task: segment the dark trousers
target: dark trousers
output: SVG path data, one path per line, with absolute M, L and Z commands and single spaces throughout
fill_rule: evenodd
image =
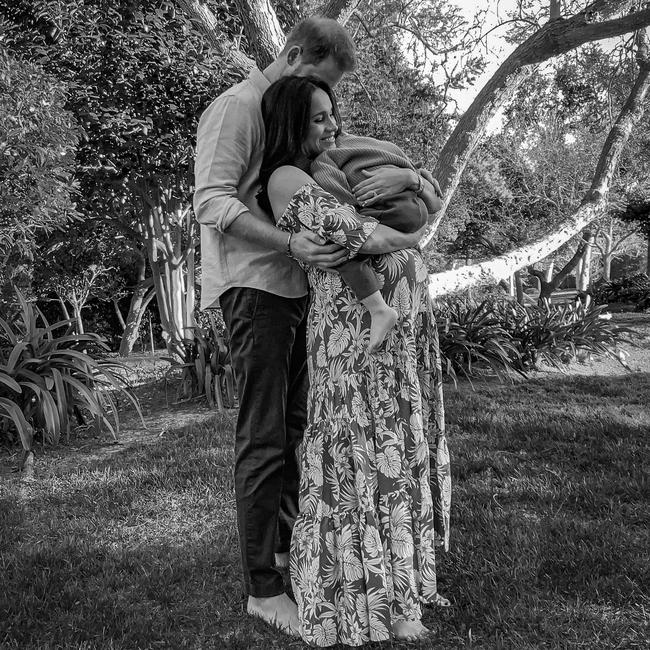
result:
M 247 594 L 257 597 L 269 597 L 285 592 L 281 575 L 274 567 L 274 552 L 288 552 L 293 525 L 298 511 L 299 472 L 296 450 L 301 440 L 306 422 L 306 403 L 308 384 L 306 357 L 306 319 L 308 298 L 289 299 L 251 288 L 231 288 L 219 298 L 230 339 L 231 355 L 238 389 L 239 407 L 235 445 L 235 491 L 244 580 Z

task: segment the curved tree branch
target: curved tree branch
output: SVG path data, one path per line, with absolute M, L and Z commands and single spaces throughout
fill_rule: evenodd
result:
M 629 138 L 633 127 L 642 117 L 650 88 L 650 54 L 648 35 L 644 30 L 637 34 L 639 72 L 633 87 L 603 147 L 590 188 L 577 211 L 549 236 L 537 240 L 520 248 L 482 263 L 431 275 L 429 288 L 431 295 L 435 297 L 480 284 L 497 284 L 500 280 L 508 277 L 515 271 L 546 257 L 565 243 L 603 213 L 607 206 L 606 197 L 623 149 Z
M 318 7 L 314 12 L 315 15 L 320 15 L 338 20 L 341 24 L 345 25 L 359 5 L 362 0 L 328 0 Z
M 612 14 L 614 4 L 620 12 L 622 5 L 632 4 L 628 2 L 616 3 L 609 0 L 593 3 L 584 11 L 568 19 L 556 19 L 546 24 L 515 49 L 479 93 L 472 104 L 462 117 L 441 151 L 434 173 L 444 192 L 444 204 L 420 245 L 425 246 L 430 240 L 443 217 L 460 180 L 462 174 L 474 150 L 483 137 L 489 122 L 501 107 L 509 101 L 522 83 L 532 72 L 535 65 L 586 43 L 630 32 L 650 25 L 650 9 L 634 12 L 622 17 L 601 22 L 595 22 L 592 17 L 594 7 L 599 7 L 607 15 Z

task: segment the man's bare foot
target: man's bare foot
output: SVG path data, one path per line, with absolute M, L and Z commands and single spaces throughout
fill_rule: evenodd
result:
M 398 319 L 398 314 L 396 310 L 390 307 L 386 306 L 386 308 L 372 313 L 371 320 L 369 348 L 369 352 L 373 353 L 377 351 L 385 339 L 390 330 L 394 327 Z
M 258 617 L 273 627 L 291 636 L 299 636 L 300 630 L 297 607 L 295 603 L 290 599 L 286 593 L 275 596 L 266 598 L 256 598 L 249 595 L 247 606 L 247 614 Z
M 420 620 L 414 621 L 397 621 L 392 624 L 392 630 L 394 638 L 400 640 L 412 642 L 425 638 L 429 633 L 429 629 L 422 624 Z

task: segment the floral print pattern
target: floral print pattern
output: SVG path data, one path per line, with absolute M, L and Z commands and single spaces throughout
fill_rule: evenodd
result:
M 383 284 L 382 292 L 388 304 L 396 309 L 400 317 L 379 353 L 368 354 L 370 316 L 338 274 L 307 266 L 311 295 L 308 331 L 308 358 L 310 381 L 307 428 L 301 450 L 300 512 L 294 528 L 291 550 L 291 575 L 305 642 L 324 647 L 339 643 L 354 645 L 390 639 L 392 621 L 420 619 L 422 602 L 432 602 L 436 595 L 435 546 L 440 543 L 448 545 L 451 484 L 442 405 L 442 388 L 436 329 L 427 288 L 429 274 L 418 251 L 410 249 L 373 257 L 373 267 Z M 364 218 L 317 186 L 309 183 L 298 190 L 277 225 L 286 230 L 309 229 L 348 248 L 353 256 L 378 224 L 373 218 Z

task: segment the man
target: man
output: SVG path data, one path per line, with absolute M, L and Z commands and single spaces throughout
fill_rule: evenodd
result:
M 348 257 L 346 251 L 307 231 L 293 234 L 289 251 L 287 234 L 274 227 L 271 218 L 260 210 L 255 197 L 259 188 L 258 177 L 263 154 L 264 132 L 261 110 L 262 95 L 271 83 L 287 74 L 315 75 L 334 87 L 355 65 L 354 43 L 343 27 L 333 20 L 317 17 L 304 20 L 290 33 L 282 53 L 263 71 L 254 68 L 247 79 L 224 93 L 211 104 L 201 117 L 197 135 L 195 211 L 201 226 L 202 268 L 201 308 L 221 307 L 229 335 L 240 405 L 235 444 L 235 494 L 245 587 L 248 598 L 246 611 L 292 634 L 298 634 L 297 605 L 287 596 L 279 568 L 287 566 L 291 532 L 298 509 L 298 471 L 296 453 L 305 426 L 307 382 L 306 343 L 307 282 L 304 273 L 292 257 L 326 268 L 335 267 Z M 372 201 L 385 179 L 369 179 L 363 190 Z M 405 237 L 402 248 L 412 244 L 412 237 Z

